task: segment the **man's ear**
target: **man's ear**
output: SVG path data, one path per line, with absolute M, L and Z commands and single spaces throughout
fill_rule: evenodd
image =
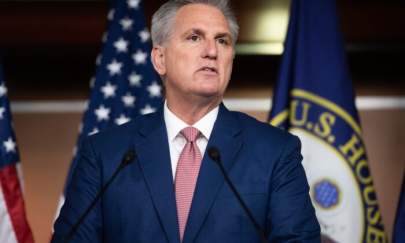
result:
M 151 53 L 151 57 L 152 63 L 155 69 L 160 76 L 164 76 L 166 73 L 166 71 L 164 47 L 160 46 L 154 46 Z

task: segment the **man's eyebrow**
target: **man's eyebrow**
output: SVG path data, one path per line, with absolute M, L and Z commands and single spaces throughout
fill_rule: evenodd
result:
M 221 38 L 225 37 L 230 39 L 231 41 L 232 39 L 232 37 L 230 33 L 224 32 L 222 33 L 218 33 L 216 36 L 216 38 Z
M 189 30 L 184 34 L 186 35 L 191 34 L 204 35 L 204 31 L 200 30 L 202 29 L 193 28 Z
M 188 31 L 184 33 L 186 34 L 183 35 L 195 34 L 200 35 L 205 35 L 205 32 L 202 30 L 197 28 L 193 28 Z M 215 38 L 221 38 L 225 37 L 230 39 L 231 41 L 232 39 L 232 37 L 230 33 L 226 32 L 221 32 L 217 34 L 216 33 Z

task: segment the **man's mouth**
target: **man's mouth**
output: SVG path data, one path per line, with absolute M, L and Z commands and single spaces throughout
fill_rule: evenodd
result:
M 199 71 L 202 71 L 215 74 L 218 74 L 218 70 L 214 67 L 205 66 L 201 68 L 200 67 Z

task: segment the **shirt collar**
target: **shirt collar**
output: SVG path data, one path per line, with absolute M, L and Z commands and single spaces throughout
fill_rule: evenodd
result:
M 173 141 L 182 129 L 189 126 L 189 125 L 176 116 L 167 106 L 167 101 L 165 101 L 164 108 L 164 118 L 167 130 L 169 141 Z M 198 121 L 191 127 L 197 128 L 208 141 L 218 114 L 219 110 L 219 106 L 217 106 Z

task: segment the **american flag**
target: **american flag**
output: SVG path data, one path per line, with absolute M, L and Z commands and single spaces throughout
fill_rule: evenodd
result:
M 16 139 L 13 130 L 11 120 L 11 114 L 9 104 L 7 97 L 7 89 L 5 85 L 1 68 L 0 69 L 0 243 L 30 243 L 34 242 L 30 227 L 26 218 L 25 209 L 22 190 L 21 179 L 19 171 L 20 166 L 19 162 L 20 160 L 16 143 Z
M 90 80 L 91 89 L 90 100 L 80 128 L 80 133 L 77 144 L 77 149 L 85 137 L 99 132 L 109 127 L 120 125 L 129 121 L 140 114 L 145 114 L 153 112 L 162 104 L 162 88 L 160 79 L 155 72 L 149 57 L 151 48 L 150 34 L 146 26 L 141 0 L 116 0 L 108 14 L 108 30 L 103 37 L 104 46 L 102 52 L 97 58 L 96 63 L 97 67 L 95 76 Z M 71 166 L 67 181 L 67 186 L 78 159 L 75 156 Z M 64 203 L 62 199 L 59 207 Z

